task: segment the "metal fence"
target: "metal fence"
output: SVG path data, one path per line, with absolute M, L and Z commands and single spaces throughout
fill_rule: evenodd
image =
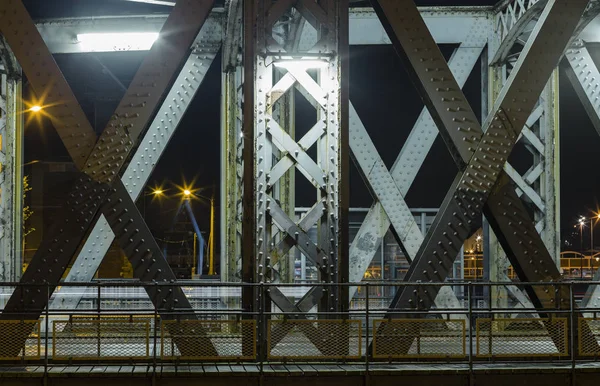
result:
M 198 282 L 176 283 L 184 287 L 187 294 L 205 294 L 208 298 L 193 303 L 193 310 L 142 308 L 131 295 L 117 308 L 119 288 L 129 295 L 147 286 L 163 286 L 162 293 L 170 293 L 175 284 L 148 284 L 133 282 L 90 283 L 83 287 L 88 298 L 80 306 L 70 309 L 48 307 L 37 321 L 32 319 L 33 312 L 2 313 L 0 332 L 4 345 L 0 352 L 0 365 L 12 365 L 16 363 L 75 364 L 111 362 L 160 364 L 165 363 L 302 363 L 318 362 L 370 364 L 419 361 L 476 363 L 521 361 L 544 362 L 568 361 L 572 363 L 598 360 L 600 353 L 600 309 L 578 309 L 575 300 L 575 283 L 450 283 L 459 301 L 459 308 L 411 309 L 391 309 L 378 297 L 376 288 L 395 287 L 400 290 L 410 290 L 425 283 L 334 284 L 337 290 L 359 285 L 364 296 L 345 309 L 322 311 L 316 305 L 304 314 L 298 307 L 286 312 L 268 299 L 272 284 L 253 284 L 257 295 L 256 310 L 243 310 L 240 303 L 241 284 L 208 283 Z M 545 308 L 533 309 L 514 303 L 514 299 L 494 297 L 517 284 L 521 289 L 538 286 L 555 295 Z M 294 305 L 310 291 L 311 286 L 280 284 L 279 289 Z M 21 290 L 13 283 L 10 287 L 17 297 Z M 40 286 L 51 298 L 63 296 L 59 294 L 50 295 L 49 289 Z M 426 283 L 430 287 L 444 285 Z

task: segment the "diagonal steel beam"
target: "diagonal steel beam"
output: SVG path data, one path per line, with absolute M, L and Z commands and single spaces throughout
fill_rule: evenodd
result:
M 564 69 L 568 77 L 585 109 L 587 114 L 600 136 L 600 73 L 590 54 L 582 40 L 577 40 L 573 45 L 566 53 L 565 57 L 570 65 Z
M 390 171 L 402 194 L 406 195 L 418 173 L 438 134 L 438 131 L 432 118 L 427 109 L 423 109 Z M 364 274 L 380 245 L 390 225 L 389 219 L 385 214 L 379 202 L 375 202 L 366 216 L 350 248 L 350 282 L 358 282 L 363 278 Z M 455 53 L 451 56 L 449 64 L 451 70 L 461 87 L 463 86 L 476 63 L 482 51 L 485 43 L 476 48 L 469 48 L 459 47 Z M 357 147 L 361 142 L 351 135 L 350 141 L 351 151 L 356 152 L 362 151 Z M 360 117 L 350 114 L 350 120 L 354 125 L 354 120 Z
M 187 60 L 154 119 L 127 167 L 121 179 L 133 201 L 137 200 L 170 140 L 201 84 L 220 46 L 217 44 L 211 47 L 204 47 L 202 52 L 193 52 Z M 65 280 L 67 282 L 90 282 L 113 241 L 115 236 L 104 215 L 101 215 L 74 262 Z M 83 295 L 80 287 L 61 287 L 50 305 L 50 309 L 69 309 L 77 307 Z M 199 38 L 207 38 L 208 32 L 201 32 Z
M 437 136 L 438 131 L 429 112 L 424 108 L 390 171 L 400 193 L 395 196 L 402 200 L 401 196 L 407 193 Z M 350 248 L 350 282 L 359 282 L 381 244 L 384 236 L 391 224 L 390 218 L 383 209 L 381 203 L 376 199 L 366 216 Z M 448 64 L 461 89 L 475 65 L 485 45 L 485 41 L 479 42 L 474 42 L 469 39 L 454 52 Z M 369 149 L 363 148 L 365 142 L 370 142 L 369 138 L 367 133 L 351 135 L 350 141 L 351 151 L 358 153 L 377 154 L 374 148 Z M 352 127 L 362 127 L 359 117 L 351 106 L 350 122 Z M 520 298 L 524 297 L 517 287 L 511 286 L 510 290 Z M 401 230 L 410 227 L 407 222 L 399 221 Z M 408 253 L 409 263 L 417 252 Z M 352 298 L 356 288 L 352 287 L 350 293 L 350 298 Z M 416 247 L 418 249 L 422 240 L 422 235 Z M 414 221 L 412 215 L 407 221 Z M 411 236 L 413 240 L 419 236 Z M 399 243 L 405 243 L 400 238 Z M 354 159 L 359 158 L 355 154 Z M 368 172 L 363 169 L 364 174 Z
M 350 136 L 351 154 L 373 196 L 383 208 L 387 222 L 392 225 L 392 229 L 405 253 L 405 257 L 410 262 L 415 255 L 423 241 L 423 236 L 409 208 L 404 199 L 403 194 L 380 157 L 365 128 L 359 118 L 352 104 L 350 104 Z M 436 298 L 435 302 L 439 309 L 452 308 L 463 308 L 450 287 L 443 287 Z M 354 288 L 349 295 L 353 295 Z
M 499 187 L 507 178 L 501 171 L 506 159 L 537 100 L 548 78 L 563 52 L 587 3 L 583 0 L 578 2 L 550 2 L 524 51 L 500 96 L 491 116 L 484 126 L 487 130 L 483 134 L 468 104 L 447 68 L 445 61 L 429 34 L 412 1 L 403 1 L 400 6 L 389 1 L 374 1 L 375 8 L 389 33 L 393 38 L 396 49 L 402 57 L 404 52 L 411 53 L 405 57 L 428 107 L 438 118 L 437 122 L 440 129 L 447 134 L 447 144 L 453 154 L 462 156 L 469 161 L 467 170 L 457 177 L 417 257 L 409 270 L 406 279 L 410 281 L 437 281 L 444 280 L 464 240 L 476 229 L 481 217 L 482 208 L 498 178 L 502 177 Z M 403 290 L 398 292 L 392 304 L 393 308 L 414 308 L 426 310 L 430 307 L 437 292 L 436 287 L 423 287 L 411 294 Z M 535 241 L 536 253 L 541 265 L 553 262 L 534 229 L 531 234 L 522 233 Z M 514 256 L 516 265 L 526 265 L 526 251 L 519 250 Z M 497 232 L 511 235 L 512 228 L 499 229 L 500 221 L 491 222 Z M 465 136 L 457 142 L 450 130 L 465 131 Z M 518 224 L 527 229 L 533 228 L 531 221 L 527 219 Z M 440 99 L 442 103 L 435 106 L 436 93 L 448 92 Z M 512 205 L 507 199 L 498 201 L 505 205 Z M 545 297 L 534 299 L 540 306 Z M 506 239 L 502 246 L 511 247 Z M 568 297 L 561 297 L 560 302 L 568 301 Z M 543 279 L 541 275 L 529 279 Z M 454 116 L 443 113 L 453 111 Z M 464 125 L 456 127 L 457 121 Z M 500 191 L 495 186 L 494 193 Z
M 530 40 L 501 93 L 491 115 L 484 125 L 486 129 L 483 133 L 467 101 L 446 68 L 445 61 L 438 49 L 429 41 L 424 44 L 423 38 L 432 40 L 411 1 L 403 1 L 404 7 L 392 7 L 390 1 L 378 1 L 376 10 L 382 18 L 391 17 L 395 23 L 387 25 L 396 39 L 396 47 L 405 52 L 421 52 L 407 58 L 423 93 L 429 96 L 426 104 L 433 108 L 432 114 L 438 117 L 438 127 L 446 133 L 447 143 L 453 154 L 460 155 L 469 162 L 465 172 L 461 173 L 455 181 L 415 261 L 408 273 L 409 280 L 421 279 L 442 280 L 446 277 L 428 264 L 429 259 L 436 257 L 439 265 L 448 270 L 465 240 L 479 225 L 483 206 L 492 189 L 521 130 L 525 124 L 547 80 L 563 52 L 588 1 L 581 0 L 576 2 L 550 1 Z M 400 291 L 394 302 L 395 307 L 406 306 L 417 307 L 417 303 L 424 306 L 431 301 L 424 299 L 433 296 L 430 289 L 424 289 L 423 296 L 401 295 L 407 291 Z M 400 32 L 400 19 L 414 16 L 412 25 L 402 27 L 411 29 L 413 33 L 411 37 Z M 400 17 L 399 8 L 405 12 Z M 415 40 L 415 36 L 425 37 Z M 449 110 L 455 114 L 446 114 Z
M 128 239 L 119 238 L 123 249 L 130 252 L 129 256 L 134 263 L 138 258 L 142 262 L 149 262 L 148 274 L 154 273 L 155 279 L 175 279 L 170 269 L 165 272 L 157 259 L 156 252 L 160 253 L 147 238 L 151 234 L 127 193 L 122 187 L 118 175 L 140 133 L 145 129 L 174 73 L 188 50 L 212 7 L 212 0 L 198 3 L 187 2 L 178 4 L 168 18 L 164 26 L 160 37 L 152 48 L 136 74 L 127 92 L 82 169 L 82 175 L 78 180 L 64 207 L 67 214 L 65 218 L 57 222 L 38 250 L 22 279 L 24 286 L 10 298 L 1 316 L 4 319 L 22 318 L 26 312 L 29 317 L 41 314 L 48 301 L 45 291 L 40 291 L 40 283 L 52 293 L 60 280 L 73 254 L 84 238 L 88 229 L 100 208 L 100 204 L 106 200 L 104 207 L 112 206 L 113 229 L 124 223 L 133 234 Z M 160 310 L 191 309 L 191 306 L 179 288 L 175 293 L 181 292 L 179 296 L 173 296 L 170 301 L 154 297 L 155 304 Z M 33 24 L 19 1 L 10 3 L 20 14 L 21 34 L 28 35 Z M 21 335 L 2 338 L 18 342 L 26 338 L 29 332 L 25 331 Z M 20 345 L 3 344 L 3 348 L 20 347 Z M 86 123 L 84 118 L 78 125 Z M 213 347 L 207 340 L 206 345 Z M 73 108 L 66 104 L 64 108 Z M 51 76 L 49 81 L 55 81 Z

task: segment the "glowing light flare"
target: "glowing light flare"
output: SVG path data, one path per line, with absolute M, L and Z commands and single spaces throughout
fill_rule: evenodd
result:
M 283 60 L 274 62 L 275 67 L 283 68 L 289 71 L 292 70 L 306 71 L 312 69 L 319 69 L 327 67 L 328 63 L 323 60 L 304 60 L 301 59 L 297 60 Z
M 135 33 L 86 33 L 77 35 L 77 41 L 81 46 L 84 51 L 101 52 L 124 51 L 148 51 L 159 37 L 159 33 L 137 32 Z
M 188 189 L 184 189 L 183 192 L 184 196 L 188 197 L 193 193 Z
M 35 105 L 31 107 L 28 110 L 28 111 L 36 113 L 41 111 L 43 108 L 43 107 L 39 105 Z

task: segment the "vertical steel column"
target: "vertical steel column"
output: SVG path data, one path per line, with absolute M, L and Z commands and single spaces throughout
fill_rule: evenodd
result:
M 23 181 L 22 170 L 22 154 L 23 124 L 20 70 L 12 53 L 7 49 L 2 49 L 3 73 L 0 80 L 0 207 L 0 281 L 19 281 L 22 263 L 22 224 L 23 198 L 22 185 Z
M 222 156 L 223 170 L 221 183 L 222 187 L 221 224 L 222 234 L 221 245 L 221 277 L 223 282 L 233 282 L 240 281 L 242 266 L 241 258 L 242 242 L 242 225 L 243 209 L 242 198 L 244 167 L 243 159 L 244 137 L 242 133 L 242 122 L 243 95 L 242 91 L 243 75 L 241 66 L 234 70 L 223 74 L 222 90 L 223 95 L 222 144 Z
M 347 100 L 347 88 L 343 88 L 342 67 L 346 65 L 348 40 L 347 5 L 343 2 L 329 0 L 318 3 L 309 0 L 272 2 L 261 0 L 254 0 L 252 5 L 247 4 L 245 63 L 246 67 L 245 122 L 244 141 L 254 140 L 253 168 L 246 164 L 250 156 L 246 145 L 244 151 L 245 180 L 244 203 L 249 206 L 249 193 L 253 196 L 255 212 L 245 207 L 244 224 L 248 230 L 254 226 L 254 235 L 244 232 L 244 248 L 254 245 L 254 256 L 246 249 L 244 256 L 244 280 L 250 280 L 250 265 L 254 270 L 252 280 L 262 282 L 275 280 L 273 267 L 279 261 L 280 265 L 293 247 L 297 248 L 318 268 L 321 282 L 335 282 L 347 279 L 347 216 L 341 214 L 340 205 L 347 207 L 347 187 L 341 177 L 347 162 L 347 135 L 342 127 L 347 124 L 347 108 L 341 100 Z M 299 140 L 293 131 L 286 128 L 286 122 L 278 120 L 286 114 L 281 114 L 294 99 L 287 98 L 295 89 L 299 90 L 317 109 L 317 123 Z M 285 177 L 297 169 L 316 188 L 317 202 L 297 223 L 286 206 L 295 186 L 281 187 L 294 181 Z M 287 44 L 276 31 L 281 29 L 280 18 L 290 16 L 296 19 L 301 16 L 319 32 L 316 43 L 306 50 L 299 51 L 296 44 Z M 339 291 L 328 288 L 322 290 L 323 296 L 306 296 L 308 300 L 321 303 L 321 310 L 337 310 L 341 298 L 348 298 Z M 282 308 L 294 305 L 276 289 L 270 288 L 273 297 L 286 304 L 277 304 Z M 318 239 L 316 243 L 309 238 L 307 230 L 318 223 Z M 316 161 L 309 153 L 314 145 L 318 151 Z M 253 90 L 249 84 L 252 78 L 256 82 Z M 254 102 L 248 103 L 249 95 L 254 95 Z M 248 189 L 246 182 L 253 184 L 254 189 Z M 311 295 L 322 293 L 314 290 Z M 254 124 L 250 128 L 250 117 Z
M 243 188 L 242 246 L 242 282 L 247 283 L 255 283 L 255 271 L 256 267 L 255 256 L 255 228 L 256 230 L 255 185 L 254 145 L 255 135 L 255 80 L 256 25 L 255 0 L 244 0 L 243 18 L 244 24 L 244 52 L 243 63 L 244 67 L 243 94 L 244 99 L 243 106 Z M 252 287 L 243 287 L 242 292 L 242 309 L 246 311 L 257 311 L 256 292 Z

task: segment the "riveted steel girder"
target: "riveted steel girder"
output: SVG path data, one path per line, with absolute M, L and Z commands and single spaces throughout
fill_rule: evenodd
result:
M 566 53 L 566 59 L 570 65 L 564 69 L 596 130 L 600 136 L 600 72 L 590 55 L 588 50 L 582 40 L 576 40 L 573 45 Z
M 375 8 L 392 37 L 398 52 L 407 59 L 419 89 L 441 131 L 446 133 L 446 142 L 455 158 L 466 165 L 453 184 L 429 233 L 406 277 L 407 281 L 443 281 L 464 242 L 479 226 L 483 207 L 491 193 L 497 195 L 506 184 L 502 168 L 542 89 L 561 56 L 586 6 L 588 1 L 570 2 L 550 1 L 539 23 L 500 96 L 491 116 L 485 123 L 483 132 L 448 68 L 443 57 L 424 26 L 411 0 L 393 4 L 389 1 L 374 1 Z M 501 221 L 494 219 L 495 230 L 509 238 L 527 237 L 538 241 L 531 252 L 535 259 L 531 260 L 528 249 L 531 245 L 510 249 L 510 242 L 504 240 L 504 246 L 514 258 L 513 265 L 537 265 L 529 272 L 530 276 L 521 278 L 530 281 L 557 279 L 551 270 L 554 265 L 525 211 L 515 213 L 525 218 L 516 225 L 511 221 L 506 222 L 512 227 L 500 229 Z M 422 287 L 412 291 L 400 290 L 393 301 L 392 308 L 429 309 L 438 290 L 434 287 Z M 538 293 L 537 305 L 552 305 L 559 308 L 567 308 L 569 297 L 559 296 L 558 301 Z M 500 203 L 509 207 L 513 204 L 503 192 Z
M 179 3 L 168 18 L 158 39 L 141 65 L 123 99 L 84 163 L 80 160 L 83 156 L 74 143 L 75 163 L 81 168 L 82 174 L 64 205 L 66 217 L 58 221 L 49 235 L 42 243 L 22 279 L 25 286 L 10 298 L 1 316 L 4 319 L 22 319 L 26 313 L 29 317 L 42 313 L 48 301 L 47 291 L 53 292 L 75 251 L 84 238 L 101 206 L 122 247 L 128 255 L 137 273 L 142 274 L 145 280 L 160 281 L 175 280 L 174 275 L 164 261 L 150 232 L 126 190 L 121 184 L 119 173 L 140 133 L 145 130 L 181 62 L 199 31 L 212 6 L 212 1 Z M 9 2 L 2 15 L 18 13 L 18 19 L 11 19 L 7 23 L 16 23 L 20 26 L 8 31 L 16 40 L 30 34 L 34 42 L 34 52 L 49 56 L 40 62 L 29 60 L 27 52 L 22 52 L 22 60 L 39 78 L 40 91 L 59 83 L 61 87 L 46 94 L 50 102 L 72 94 L 54 63 L 20 1 Z M 179 288 L 169 291 L 169 296 L 158 296 L 154 290 L 147 288 L 152 300 L 159 311 L 173 311 L 181 308 L 191 310 L 191 306 Z M 79 108 L 74 98 L 67 105 L 58 104 L 76 119 L 71 123 L 75 128 L 90 126 L 82 112 L 77 116 Z M 1 337 L 18 341 L 26 338 L 27 334 L 21 336 Z M 43 76 L 39 75 L 47 64 L 49 69 Z M 212 346 L 205 338 L 199 337 L 205 345 Z M 59 131 L 65 131 L 64 125 Z M 11 347 L 21 347 L 17 344 Z

